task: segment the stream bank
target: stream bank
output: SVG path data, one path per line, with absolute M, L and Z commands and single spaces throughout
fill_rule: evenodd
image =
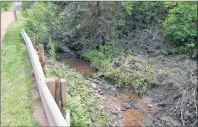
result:
M 104 103 L 103 103 L 106 111 L 108 112 L 108 116 L 109 120 L 108 119 L 107 125 L 112 126 L 141 126 L 143 121 L 144 120 L 148 119 L 153 116 L 154 112 L 154 109 L 150 106 L 152 105 L 151 102 L 147 101 L 146 100 L 139 97 L 131 91 L 127 89 L 119 89 L 102 79 L 100 78 L 89 77 L 85 79 L 88 80 L 89 84 L 90 84 L 91 88 L 95 90 L 95 92 L 99 93 Z
M 107 81 L 103 78 L 97 76 L 95 71 L 92 68 L 89 63 L 82 60 L 77 59 L 79 60 L 69 58 L 71 59 L 66 59 L 59 61 L 59 64 L 63 64 L 58 67 L 65 66 L 68 68 L 72 68 L 76 71 L 84 75 L 84 79 L 87 83 L 88 87 L 95 93 L 90 101 L 94 101 L 94 99 L 98 99 L 102 102 L 96 107 L 97 112 L 101 112 L 101 114 L 105 114 L 107 117 L 105 123 L 106 126 L 142 126 L 143 121 L 146 121 L 146 123 L 149 123 L 154 114 L 154 109 L 153 109 L 151 101 L 150 102 L 148 98 L 141 98 L 136 95 L 132 90 L 126 87 L 124 89 L 120 89 L 116 87 L 117 86 L 111 84 L 111 82 Z M 97 122 L 96 117 L 97 113 L 92 112 L 91 114 L 92 124 L 94 126 L 102 126 Z
M 181 55 L 169 56 L 160 55 L 150 58 L 145 58 L 145 60 L 150 61 L 151 67 L 155 69 L 155 74 L 154 76 L 156 80 L 155 82 L 157 85 L 146 93 L 142 98 L 138 97 L 129 86 L 119 89 L 109 82 L 103 78 L 96 76 L 94 71 L 90 66 L 90 64 L 81 60 L 77 60 L 77 63 L 73 58 L 72 62 L 69 60 L 62 62 L 69 67 L 73 67 L 77 71 L 83 74 L 85 79 L 88 83 L 89 88 L 96 92 L 99 98 L 103 101 L 102 106 L 97 106 L 100 108 L 96 109 L 102 112 L 105 111 L 108 117 L 107 121 L 107 125 L 112 126 L 170 126 L 182 126 L 189 125 L 196 126 L 196 114 L 192 113 L 196 111 L 196 85 L 197 81 L 196 72 L 196 61 L 192 60 L 186 55 Z M 87 71 L 90 75 L 85 75 Z

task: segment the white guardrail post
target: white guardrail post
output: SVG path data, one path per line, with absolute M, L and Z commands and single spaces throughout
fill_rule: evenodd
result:
M 39 91 L 43 106 L 44 106 L 44 109 L 47 116 L 48 121 L 50 126 L 60 126 L 69 127 L 70 125 L 64 118 L 60 111 L 47 86 L 46 83 L 45 79 L 40 62 L 39 63 L 39 58 L 28 35 L 27 34 L 23 29 L 21 32 L 21 34 L 26 44 L 29 54 L 31 62 L 36 79 L 37 84 Z

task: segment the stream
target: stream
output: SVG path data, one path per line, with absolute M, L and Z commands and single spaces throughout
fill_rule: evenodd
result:
M 59 62 L 66 64 L 64 65 L 69 66 L 86 76 L 85 77 L 86 79 L 89 83 L 92 89 L 99 93 L 103 99 L 105 103 L 104 104 L 105 109 L 109 109 L 111 116 L 110 120 L 108 120 L 108 126 L 133 126 L 137 127 L 142 126 L 145 122 L 147 123 L 151 122 L 152 117 L 155 115 L 154 111 L 153 106 L 151 103 L 152 100 L 150 98 L 146 97 L 141 98 L 134 94 L 133 91 L 126 88 L 122 89 L 117 88 L 103 79 L 99 78 L 93 78 L 91 75 L 95 73 L 95 72 L 90 65 L 90 63 L 77 59 L 64 59 Z
M 75 69 L 75 71 L 79 72 L 86 75 L 92 75 L 90 74 L 94 73 L 94 71 L 91 66 L 90 63 L 84 61 L 79 59 L 69 58 L 71 59 L 64 59 L 59 62 L 66 64 L 64 65 L 68 66 L 68 65 L 74 69 Z

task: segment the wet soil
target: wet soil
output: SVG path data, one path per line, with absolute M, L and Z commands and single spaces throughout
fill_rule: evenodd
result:
M 142 126 L 142 123 L 144 119 L 147 120 L 154 116 L 154 110 L 152 106 L 151 101 L 144 101 L 148 99 L 149 98 L 145 98 L 143 99 L 139 97 L 131 91 L 127 89 L 119 89 L 105 81 L 101 79 L 97 78 L 93 78 L 88 77 L 89 83 L 94 90 L 103 96 L 104 100 L 104 106 L 108 109 L 109 107 L 111 113 L 109 116 L 110 119 L 107 121 L 111 121 L 111 123 L 116 122 L 117 122 L 119 126 Z M 113 122 L 110 117 L 118 119 L 115 121 L 113 119 Z
M 90 88 L 100 95 L 100 98 L 103 98 L 103 105 L 104 109 L 100 109 L 100 110 L 104 110 L 109 113 L 107 123 L 108 126 L 141 126 L 144 117 L 151 116 L 147 114 L 153 114 L 153 109 L 147 105 L 151 105 L 149 101 L 147 102 L 143 99 L 139 97 L 131 91 L 123 89 L 122 90 L 117 88 L 111 84 L 100 78 L 95 78 L 91 76 L 90 75 L 90 74 L 94 74 L 94 70 L 91 68 L 90 64 L 81 60 L 71 59 L 66 59 L 61 61 L 61 63 L 63 63 L 67 66 L 69 66 L 73 68 L 78 72 L 84 74 L 88 82 L 89 82 Z
M 142 122 L 143 116 L 141 112 L 139 110 L 135 109 L 130 109 L 126 111 L 123 113 L 123 126 L 140 126 L 141 122 Z
M 65 62 L 65 64 L 73 68 L 77 67 L 76 70 L 85 74 L 87 72 L 91 72 L 93 76 L 85 76 L 85 78 L 88 82 L 89 87 L 101 96 L 99 96 L 104 102 L 102 108 L 97 109 L 100 111 L 105 111 L 108 113 L 107 126 L 140 126 L 144 127 L 153 126 L 164 126 L 168 127 L 189 126 L 197 126 L 196 115 L 197 108 L 196 96 L 197 92 L 196 89 L 197 79 L 196 75 L 197 75 L 196 61 L 191 60 L 188 56 L 184 55 L 167 56 L 159 55 L 158 56 L 151 58 L 145 60 L 150 61 L 151 66 L 153 70 L 153 82 L 155 83 L 155 87 L 148 91 L 148 93 L 141 98 L 138 96 L 128 87 L 121 89 L 116 88 L 112 83 L 106 80 L 99 77 L 94 77 L 94 73 L 92 69 L 88 63 L 83 63 L 83 61 L 75 63 L 77 61 L 73 60 L 70 62 Z M 92 125 L 98 125 L 97 123 Z

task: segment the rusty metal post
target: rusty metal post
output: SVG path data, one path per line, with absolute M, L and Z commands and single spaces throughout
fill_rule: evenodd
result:
M 14 14 L 15 21 L 17 21 L 17 17 L 16 10 L 13 10 L 13 14 Z

